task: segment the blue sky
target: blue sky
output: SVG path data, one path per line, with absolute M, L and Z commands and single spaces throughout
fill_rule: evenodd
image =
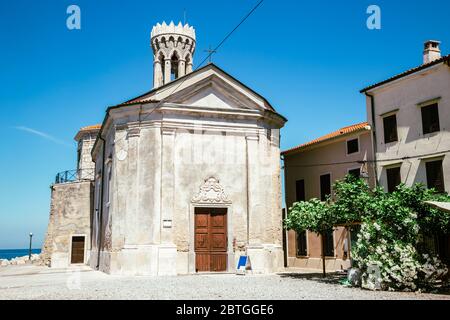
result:
M 73 138 L 80 127 L 101 122 L 106 108 L 149 90 L 152 86 L 152 54 L 149 42 L 150 28 L 157 22 L 183 20 L 183 10 L 187 10 L 187 21 L 195 27 L 197 35 L 197 50 L 194 62 L 199 63 L 206 54 L 203 50 L 219 43 L 258 0 L 201 1 L 197 0 L 184 1 L 114 0 L 19 0 L 11 1 L 1 0 L 0 5 L 0 134 L 0 166 L 2 170 L 0 186 L 0 248 L 27 248 L 28 232 L 35 232 L 35 247 L 40 246 L 45 234 L 48 220 L 51 184 L 57 172 L 75 168 L 76 148 Z M 441 39 L 443 53 L 450 52 L 450 31 L 448 19 L 449 0 L 436 0 L 431 2 L 395 0 L 309 1 L 284 1 L 266 0 L 224 45 L 213 59 L 216 64 L 267 98 L 289 121 L 282 133 L 282 149 L 288 148 L 344 126 L 365 120 L 365 98 L 358 92 L 361 88 L 421 63 L 423 41 L 429 39 Z M 70 31 L 66 28 L 66 9 L 72 3 L 81 7 L 82 30 Z M 366 29 L 366 8 L 372 4 L 380 5 L 382 12 L 382 30 Z

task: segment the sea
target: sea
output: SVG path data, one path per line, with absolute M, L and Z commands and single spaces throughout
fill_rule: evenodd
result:
M 29 249 L 0 249 L 0 259 L 5 259 L 10 260 L 16 257 L 28 256 L 29 254 Z M 32 249 L 32 254 L 39 254 L 41 253 L 41 249 Z

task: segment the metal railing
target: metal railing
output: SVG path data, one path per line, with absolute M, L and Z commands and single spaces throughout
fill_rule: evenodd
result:
M 90 180 L 94 180 L 95 176 L 95 170 L 96 169 L 92 168 L 90 169 L 70 170 L 58 173 L 56 176 L 55 180 L 55 184 L 60 184 L 64 183 L 81 181 Z

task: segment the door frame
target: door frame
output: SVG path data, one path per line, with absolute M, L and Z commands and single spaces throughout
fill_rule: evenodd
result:
M 72 234 L 70 235 L 69 248 L 69 255 L 68 259 L 69 259 L 68 265 L 79 265 L 86 264 L 87 258 L 87 239 L 88 239 L 86 234 Z M 83 262 L 81 263 L 72 263 L 72 254 L 73 238 L 75 237 L 84 237 L 84 251 Z
M 189 207 L 189 243 L 188 266 L 188 272 L 195 274 L 196 272 L 196 265 L 195 242 L 195 208 L 209 208 L 214 209 L 219 208 L 226 209 L 227 229 L 227 261 L 226 272 L 234 272 L 234 261 L 233 239 L 232 224 L 232 208 L 231 204 L 217 203 L 218 204 L 212 203 L 191 203 Z

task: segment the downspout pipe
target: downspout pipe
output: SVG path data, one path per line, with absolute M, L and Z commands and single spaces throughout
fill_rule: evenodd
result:
M 106 142 L 104 138 L 99 133 L 99 138 L 102 142 L 102 149 L 103 147 L 102 155 L 102 159 L 101 180 L 101 187 L 100 204 L 99 225 L 99 238 L 97 246 L 98 254 L 97 261 L 97 265 L 96 269 L 99 270 L 100 264 L 100 258 L 102 242 L 102 234 L 103 222 L 104 200 L 104 182 L 105 176 L 104 172 L 105 168 L 106 144 Z
M 372 146 L 373 160 L 374 180 L 375 186 L 378 186 L 378 179 L 377 158 L 377 142 L 375 121 L 375 97 L 371 94 L 365 91 L 365 95 L 370 98 L 370 104 L 372 123 Z
M 286 183 L 287 171 L 286 164 L 284 155 L 280 155 L 280 159 L 283 163 L 284 178 L 285 200 L 285 207 L 282 211 L 282 228 L 283 234 L 282 233 L 283 250 L 284 266 L 288 268 L 288 238 L 287 234 L 288 232 L 289 231 L 284 228 L 284 221 L 288 214 L 287 201 Z

